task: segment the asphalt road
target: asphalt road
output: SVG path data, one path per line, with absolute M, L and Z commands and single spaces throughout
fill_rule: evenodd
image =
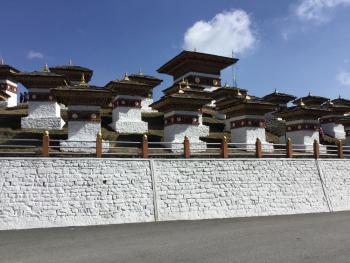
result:
M 0 231 L 0 263 L 12 262 L 21 263 L 33 262 L 37 263 L 62 262 L 153 262 L 202 262 L 291 262 L 350 262 L 350 211 L 341 213 L 266 217 L 212 220 L 169 222 L 83 227 L 58 228 L 9 231 Z

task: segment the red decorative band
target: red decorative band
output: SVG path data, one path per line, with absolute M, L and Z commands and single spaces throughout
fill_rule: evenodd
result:
M 233 129 L 245 127 L 255 127 L 266 128 L 266 124 L 264 120 L 258 119 L 242 119 L 240 120 L 232 121 L 231 124 L 231 129 Z
M 52 94 L 48 93 L 31 92 L 29 92 L 29 101 L 56 101 L 54 96 Z
M 287 125 L 287 130 L 288 132 L 292 131 L 305 130 L 312 130 L 317 131 L 319 130 L 319 126 L 318 124 L 308 123 L 303 123 L 301 124 Z
M 13 93 L 17 93 L 17 88 L 14 86 L 13 86 L 6 84 L 0 84 L 1 89 L 5 89 L 3 90 L 9 91 Z
M 199 85 L 213 86 L 217 86 L 217 87 L 221 86 L 221 80 L 217 78 L 207 77 L 200 76 L 196 76 L 190 75 L 192 76 L 187 76 L 186 79 L 187 79 L 189 83 L 191 83 Z
M 119 107 L 126 107 L 141 108 L 141 100 L 139 99 L 128 99 L 120 98 L 116 100 L 115 100 L 113 104 L 114 108 Z
M 164 125 L 166 126 L 176 124 L 186 124 L 195 125 L 199 125 L 199 121 L 198 116 L 184 115 L 173 115 L 164 119 Z
M 101 116 L 100 112 L 92 111 L 69 111 L 68 114 L 68 121 L 95 121 L 97 122 L 101 121 Z

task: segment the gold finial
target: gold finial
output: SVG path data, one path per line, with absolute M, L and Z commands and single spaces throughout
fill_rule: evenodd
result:
M 43 69 L 44 72 L 49 72 L 50 71 L 47 63 L 46 63 Z
M 139 68 L 139 72 L 138 75 L 140 76 L 144 76 L 144 74 L 141 69 L 142 68 Z
M 80 85 L 84 86 L 88 85 L 87 84 L 85 80 L 85 77 L 84 72 L 81 77 L 80 84 Z
M 184 78 L 183 78 L 181 82 L 179 82 L 180 87 L 183 87 L 181 86 L 186 85 L 186 82 Z
M 125 73 L 124 75 L 124 79 L 122 80 L 129 81 L 130 80 L 128 74 L 129 73 Z
M 47 136 L 49 136 L 49 131 L 47 129 L 45 132 L 44 130 L 44 135 Z
M 97 134 L 97 138 L 102 138 L 102 132 L 100 130 Z
M 304 104 L 303 99 L 300 99 L 298 105 L 298 106 L 303 107 L 305 106 L 305 102 Z
M 69 60 L 69 65 L 72 66 L 73 64 L 71 57 Z

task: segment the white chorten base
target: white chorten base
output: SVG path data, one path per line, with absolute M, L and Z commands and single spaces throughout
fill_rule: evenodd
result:
M 62 129 L 65 123 L 62 118 L 58 117 L 40 118 L 36 118 L 25 117 L 21 118 L 21 128 L 26 129 L 38 129 L 53 130 L 57 129 L 58 130 Z
M 284 138 L 290 138 L 292 142 L 293 146 L 293 151 L 298 151 L 312 153 L 313 151 L 313 144 L 315 140 L 320 141 L 319 137 L 319 133 L 318 131 L 310 130 L 299 130 L 297 131 L 291 131 L 286 133 L 286 137 Z M 322 145 L 320 145 L 320 151 L 321 153 L 325 153 L 328 151 L 327 150 L 326 146 Z
M 92 153 L 96 152 L 96 138 L 101 129 L 101 122 L 85 121 L 68 121 L 68 140 L 60 143 L 61 147 L 60 150 L 66 152 L 77 152 Z M 102 144 L 102 152 L 108 152 L 109 148 L 109 142 L 105 140 Z
M 322 124 L 321 127 L 323 131 L 323 133 L 339 140 L 341 140 L 345 139 L 346 135 L 344 127 L 342 124 L 332 123 L 324 123 L 326 124 Z
M 128 107 L 118 107 L 113 109 L 112 113 L 113 117 L 113 121 L 110 125 L 112 129 L 120 133 L 124 133 L 143 134 L 148 132 L 148 123 L 141 120 L 141 110 L 140 108 Z
M 45 101 L 28 101 L 28 116 L 21 119 L 21 128 L 38 129 L 44 129 L 48 130 L 57 129 L 62 129 L 65 123 L 61 117 L 60 112 L 60 107 L 57 102 Z
M 231 129 L 231 143 L 235 143 L 243 145 L 238 145 L 235 147 L 242 148 L 248 150 L 255 150 L 256 146 L 255 145 L 258 137 L 261 142 L 262 146 L 262 150 L 265 152 L 270 152 L 274 151 L 273 144 L 266 141 L 266 135 L 265 128 L 257 127 L 241 127 L 239 128 Z
M 153 103 L 153 99 L 149 98 L 144 98 L 143 100 L 142 98 L 141 105 L 141 111 L 144 112 L 159 112 L 151 107 L 149 106 Z
M 165 126 L 164 131 L 164 142 L 165 147 L 170 148 L 174 152 L 183 152 L 184 148 L 184 144 L 183 146 L 185 136 L 187 136 L 189 140 L 190 144 L 190 152 L 199 152 L 206 151 L 207 148 L 206 143 L 200 140 L 200 137 L 205 137 L 209 135 L 209 127 L 201 124 L 199 125 L 177 124 L 172 124 L 174 125 Z

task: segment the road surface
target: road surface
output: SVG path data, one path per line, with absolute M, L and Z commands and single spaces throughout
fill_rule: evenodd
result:
M 163 262 L 211 262 L 301 262 L 350 262 L 350 212 L 328 214 L 317 214 L 229 219 L 134 224 L 99 226 L 23 230 L 15 231 L 0 231 L 0 263 L 14 262 L 19 263 L 82 262 L 86 263 L 109 262 Z

